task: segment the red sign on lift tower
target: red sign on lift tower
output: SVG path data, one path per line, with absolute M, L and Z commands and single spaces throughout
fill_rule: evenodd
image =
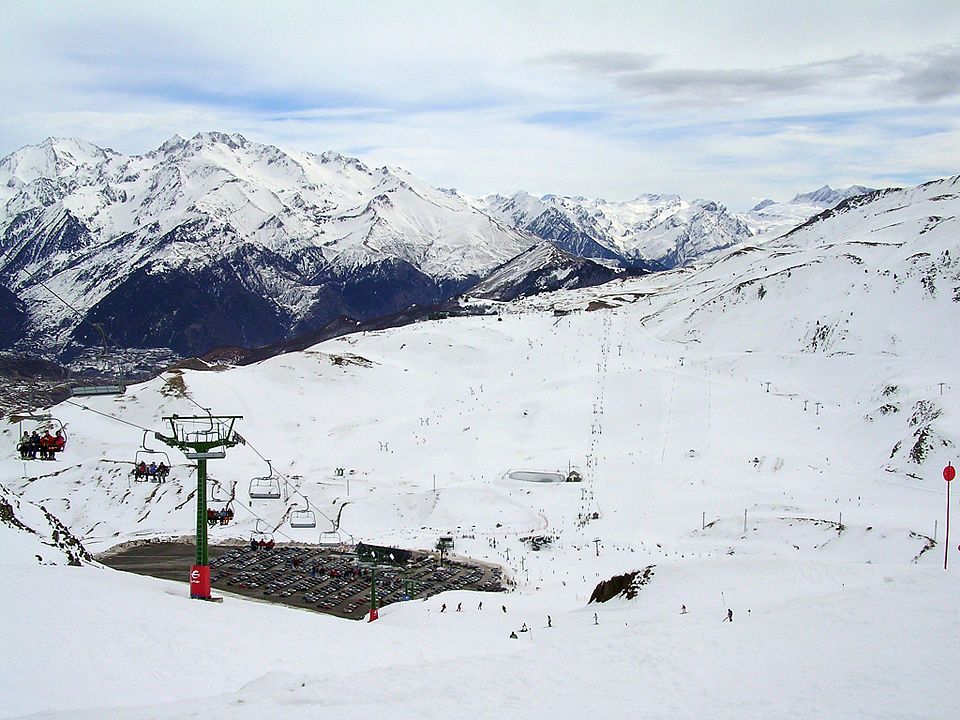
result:
M 211 599 L 210 565 L 192 565 L 190 573 L 190 594 L 191 598 L 204 599 Z
M 950 482 L 955 478 L 956 474 L 956 470 L 952 464 L 948 464 L 943 471 L 943 476 L 945 481 Z

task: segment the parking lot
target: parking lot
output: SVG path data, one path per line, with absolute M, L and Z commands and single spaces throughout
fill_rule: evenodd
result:
M 293 545 L 279 545 L 272 549 L 253 549 L 247 545 L 231 547 L 210 547 L 211 582 L 214 589 L 354 619 L 363 618 L 370 608 L 371 568 L 359 561 L 351 549 Z M 376 568 L 377 607 L 409 599 L 422 599 L 448 590 L 503 591 L 501 568 L 447 559 L 439 568 L 437 555 L 414 552 L 404 567 L 382 566 Z M 194 546 L 184 543 L 163 542 L 145 544 L 122 550 L 100 560 L 113 568 L 186 582 L 194 556 Z

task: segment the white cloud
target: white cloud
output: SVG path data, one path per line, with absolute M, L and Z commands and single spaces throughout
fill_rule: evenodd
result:
M 960 172 L 956 125 L 958 93 L 960 8 L 955 2 L 703 3 L 545 2 L 509 3 L 373 2 L 166 2 L 5 3 L 0 35 L 0 90 L 5 100 L 0 122 L 0 155 L 50 135 L 76 135 L 127 153 L 147 151 L 174 133 L 214 129 L 242 132 L 257 140 L 316 150 L 333 149 L 360 154 L 366 162 L 400 165 L 430 181 L 476 193 L 519 189 L 624 198 L 651 191 L 715 198 L 734 207 L 746 206 L 757 194 L 784 197 L 815 185 Z

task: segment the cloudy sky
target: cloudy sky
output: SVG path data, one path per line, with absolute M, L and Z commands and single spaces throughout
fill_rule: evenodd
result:
M 146 152 L 176 133 L 187 136 L 206 129 L 241 133 L 253 140 L 316 151 L 333 149 L 373 164 L 398 165 L 438 186 L 458 187 L 468 193 L 528 191 L 625 200 L 650 191 L 716 199 L 739 211 L 766 196 L 781 200 L 823 184 L 903 185 L 960 173 L 960 3 L 955 0 L 707 1 L 457 2 L 297 2 L 280 0 L 213 2 L 65 2 L 4 0 L 0 23 L 0 156 L 49 136 L 77 136 L 128 154 Z

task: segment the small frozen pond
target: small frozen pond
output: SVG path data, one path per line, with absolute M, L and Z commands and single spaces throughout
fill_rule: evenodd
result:
M 506 477 L 515 480 L 529 482 L 552 483 L 562 483 L 566 481 L 566 476 L 560 473 L 555 472 L 527 471 L 518 470 L 507 473 Z

